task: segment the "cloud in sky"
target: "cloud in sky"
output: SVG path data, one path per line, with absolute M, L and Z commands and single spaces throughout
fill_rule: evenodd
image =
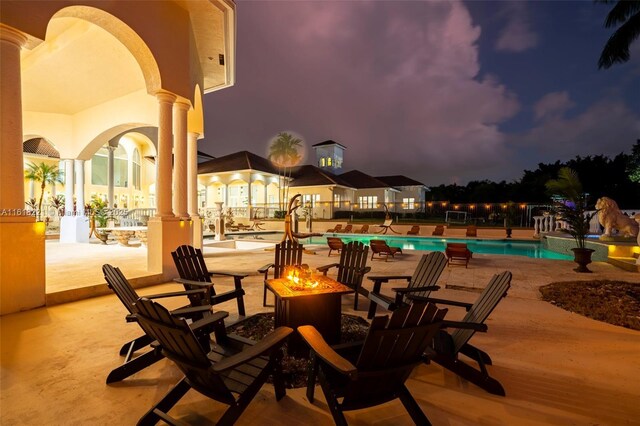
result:
M 515 114 L 520 108 L 516 96 L 493 77 L 480 77 L 477 44 L 481 29 L 473 24 L 468 10 L 459 2 L 405 3 L 402 9 L 391 3 L 328 2 L 324 3 L 286 3 L 286 7 L 272 7 L 271 3 L 252 3 L 249 10 L 240 9 L 244 26 L 253 26 L 251 44 L 240 36 L 238 46 L 245 60 L 239 56 L 237 87 L 216 93 L 210 121 L 215 123 L 215 146 L 234 145 L 252 142 L 238 139 L 237 131 L 242 126 L 251 127 L 241 131 L 245 138 L 263 141 L 284 128 L 293 128 L 305 137 L 308 145 L 332 138 L 346 145 L 345 169 L 358 169 L 374 175 L 402 173 L 431 184 L 462 179 L 474 170 L 487 169 L 498 164 L 504 149 L 504 137 L 497 125 Z M 451 168 L 460 171 L 460 177 L 450 175 Z M 259 73 L 260 79 L 249 78 L 249 73 Z M 248 110 L 254 122 L 246 124 Z M 262 155 L 266 148 L 254 150 Z M 268 45 L 256 41 L 268 39 Z
M 531 27 L 526 3 L 522 1 L 512 1 L 510 2 L 505 2 L 503 7 L 502 14 L 506 19 L 506 25 L 497 40 L 495 46 L 497 50 L 509 52 L 521 52 L 538 46 L 538 35 Z
M 562 83 L 557 79 L 568 72 L 564 62 L 549 60 L 544 46 L 517 56 L 518 64 L 504 69 L 504 62 L 513 63 L 515 56 L 497 54 L 490 40 L 486 51 L 479 48 L 483 30 L 473 19 L 466 4 L 459 1 L 437 2 L 238 2 L 237 86 L 205 96 L 206 152 L 219 156 L 244 149 L 266 156 L 270 139 L 282 131 L 292 131 L 302 136 L 308 146 L 331 138 L 346 146 L 344 170 L 357 169 L 372 175 L 402 174 L 430 185 L 481 179 L 506 180 L 519 177 L 524 168 L 533 168 L 541 161 L 567 160 L 578 154 L 615 154 L 628 149 L 638 137 L 639 109 L 624 103 L 626 73 L 595 75 L 581 71 Z M 511 21 L 524 20 L 529 46 L 537 44 L 537 37 L 530 27 L 526 7 L 514 2 L 505 4 L 507 25 L 492 23 L 506 32 Z M 536 64 L 554 69 L 553 78 L 531 69 Z M 526 76 L 518 87 L 509 73 L 499 76 L 505 69 Z M 523 105 L 516 92 L 529 101 Z M 579 86 L 568 86 L 575 80 Z M 527 58 L 526 65 L 517 65 Z
M 570 98 L 568 92 L 563 91 L 561 92 L 555 92 L 549 93 L 544 96 L 533 106 L 534 114 L 536 121 L 562 116 L 566 111 L 572 108 L 575 104 Z

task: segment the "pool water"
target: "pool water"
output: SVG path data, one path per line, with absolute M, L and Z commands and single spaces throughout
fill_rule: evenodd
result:
M 341 238 L 344 242 L 359 241 L 369 245 L 369 239 L 382 239 L 386 241 L 388 245 L 406 249 L 432 251 L 444 251 L 447 242 L 466 243 L 472 252 L 482 254 L 494 254 L 524 256 L 532 258 L 537 258 L 563 260 L 572 260 L 573 256 L 548 250 L 543 247 L 539 241 L 495 240 L 469 239 L 443 238 L 421 238 L 386 236 L 364 236 L 344 234 L 325 234 L 328 236 L 336 236 Z M 311 237 L 300 241 L 306 244 L 326 244 L 326 237 Z

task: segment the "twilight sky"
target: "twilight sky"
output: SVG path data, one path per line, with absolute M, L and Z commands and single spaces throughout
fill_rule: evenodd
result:
M 199 149 L 218 157 L 244 149 L 266 157 L 270 140 L 280 131 L 291 131 L 302 137 L 307 147 L 330 138 L 346 146 L 344 171 L 357 169 L 374 176 L 402 174 L 428 185 L 486 179 L 508 181 L 520 178 L 524 169 L 535 169 L 539 162 L 565 161 L 578 155 L 629 153 L 640 133 L 640 40 L 632 45 L 631 62 L 604 70 L 597 70 L 598 55 L 611 32 L 602 26 L 610 6 L 587 1 L 551 2 L 448 1 L 294 2 L 239 0 L 237 4 L 237 85 L 205 96 L 205 139 Z

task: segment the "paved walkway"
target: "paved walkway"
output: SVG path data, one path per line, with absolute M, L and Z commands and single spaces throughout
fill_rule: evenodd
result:
M 611 278 L 637 282 L 640 275 L 619 270 L 605 263 L 592 263 L 593 275 L 579 275 L 572 271 L 572 262 L 522 258 L 510 256 L 476 255 L 469 267 L 447 267 L 439 283 L 482 288 L 494 272 L 507 269 L 513 272 L 512 289 L 488 320 L 489 332 L 475 334 L 473 343 L 488 352 L 495 361 L 489 372 L 502 383 L 507 393 L 506 397 L 492 396 L 436 365 L 422 365 L 416 368 L 407 385 L 434 425 L 639 424 L 640 366 L 640 332 L 598 322 L 563 310 L 539 300 L 538 287 L 553 281 Z M 122 343 L 139 335 L 139 327 L 124 322 L 125 310 L 115 296 L 109 295 L 1 317 L 0 425 L 70 425 L 133 424 L 181 377 L 176 367 L 165 360 L 116 385 L 106 387 L 104 380 L 109 371 L 122 361 L 116 352 Z M 273 387 L 266 385 L 238 422 L 242 425 L 287 424 L 333 424 L 319 387 L 318 400 L 312 405 L 306 400 L 303 389 L 289 390 L 285 399 L 275 403 Z M 216 253 L 206 259 L 211 268 L 235 269 L 254 272 L 245 281 L 247 311 L 251 314 L 261 312 L 262 280 L 255 270 L 272 259 L 273 253 L 262 251 L 247 253 Z M 191 391 L 171 413 L 194 424 L 214 424 L 225 407 Z M 403 425 L 412 423 L 399 401 L 379 407 L 348 413 L 349 424 Z M 371 261 L 372 273 L 410 274 L 422 253 L 408 251 L 395 261 Z M 338 260 L 321 247 L 315 255 L 305 255 L 303 260 L 314 267 Z M 439 292 L 445 298 L 472 301 L 478 296 L 475 292 L 444 289 Z M 134 274 L 138 265 L 130 256 L 110 259 L 128 275 Z M 141 295 L 177 288 L 171 284 L 143 288 Z M 344 296 L 343 311 L 352 312 L 353 296 Z M 228 302 L 222 306 L 231 313 L 231 320 L 237 317 L 235 302 Z M 451 319 L 460 318 L 465 312 L 454 307 L 447 316 Z M 220 291 L 232 288 L 232 283 L 223 280 L 216 284 Z M 357 314 L 364 316 L 368 305 L 364 302 Z

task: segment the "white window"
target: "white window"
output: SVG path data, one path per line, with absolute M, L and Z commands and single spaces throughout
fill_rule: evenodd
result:
M 415 209 L 415 198 L 403 198 L 403 208 L 406 209 Z
M 361 209 L 373 209 L 377 207 L 378 201 L 378 197 L 376 196 L 362 196 L 358 197 L 359 201 L 359 205 Z
M 319 167 L 325 167 L 325 158 L 323 157 L 324 158 L 320 158 L 319 163 Z
M 107 185 L 108 161 L 108 150 L 106 147 L 102 147 L 93 155 L 91 162 L 91 183 L 94 185 Z
M 331 157 L 327 157 L 327 166 L 330 166 L 328 167 L 332 166 L 332 159 Z
M 318 194 L 306 194 L 302 196 L 302 206 L 311 205 L 311 207 L 315 207 L 318 202 L 319 204 L 320 200 L 320 195 Z
M 338 208 L 341 207 L 342 195 L 343 194 L 336 193 L 335 192 L 333 197 L 334 199 L 334 207 Z

